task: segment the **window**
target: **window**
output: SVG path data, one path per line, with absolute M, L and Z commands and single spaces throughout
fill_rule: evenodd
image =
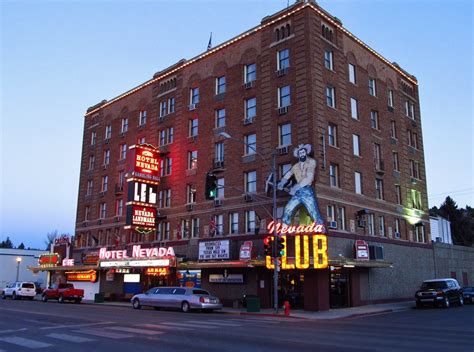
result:
M 108 149 L 104 151 L 104 160 L 103 165 L 105 166 L 109 165 L 110 161 L 110 150 Z
M 163 206 L 165 208 L 169 208 L 171 205 L 171 189 L 166 189 L 161 191 L 160 192 L 160 204 L 164 199 Z
M 330 164 L 329 170 L 330 184 L 331 187 L 339 187 L 338 172 L 338 165 L 336 164 Z
M 252 82 L 256 80 L 256 65 L 254 62 L 253 64 L 249 64 L 244 66 L 244 83 L 247 83 Z
M 289 86 L 279 87 L 278 90 L 278 108 L 290 106 L 291 105 L 290 92 L 290 86 L 288 85 Z
M 417 133 L 410 130 L 407 131 L 408 135 L 408 145 L 416 149 L 418 149 L 418 138 Z
M 107 125 L 105 131 L 105 139 L 107 140 L 111 138 L 112 131 L 112 127 L 111 125 Z
M 221 199 L 225 197 L 225 179 L 222 177 L 217 179 L 217 191 L 216 198 Z
M 397 139 L 397 134 L 396 121 L 392 120 L 391 121 L 391 128 L 390 132 L 391 138 L 396 139 Z
M 378 112 L 373 110 L 370 113 L 371 123 L 371 127 L 374 129 L 379 129 Z
M 192 223 L 191 230 L 191 236 L 194 237 L 199 237 L 200 221 L 200 219 L 198 218 L 192 218 L 191 223 Z
M 360 136 L 355 134 L 353 134 L 353 154 L 356 156 L 360 156 Z
M 165 222 L 163 223 L 164 231 L 164 240 L 169 240 L 170 238 L 170 222 Z
M 381 148 L 380 144 L 376 143 L 373 144 L 374 152 L 374 158 L 376 170 L 382 170 L 383 167 L 381 157 Z
M 105 202 L 100 204 L 99 213 L 99 219 L 104 219 L 106 216 L 106 204 Z
M 249 134 L 244 137 L 245 144 L 244 147 L 245 155 L 252 155 L 256 153 L 256 134 Z
M 373 78 L 369 78 L 369 94 L 373 96 L 376 96 L 376 80 Z
M 87 183 L 86 196 L 88 196 L 92 195 L 93 185 L 93 180 L 88 180 Z
M 246 222 L 245 231 L 247 233 L 251 233 L 255 232 L 256 222 L 256 216 L 255 211 L 251 210 L 245 212 L 245 224 Z
M 216 215 L 215 217 L 216 231 L 216 235 L 223 235 L 224 233 L 224 225 L 223 216 L 221 213 L 220 215 Z
M 125 179 L 125 171 L 122 170 L 118 172 L 118 185 L 121 187 L 123 187 Z
M 108 188 L 108 176 L 102 176 L 101 188 L 101 192 L 107 192 Z
M 325 68 L 327 68 L 329 70 L 333 70 L 333 52 L 331 51 L 325 51 L 324 56 L 324 62 Z
M 388 99 L 387 103 L 389 107 L 393 108 L 394 106 L 394 99 L 393 90 L 389 89 L 388 92 Z
M 256 171 L 248 171 L 250 172 L 245 172 L 245 192 L 248 193 L 256 193 L 257 189 Z
M 358 120 L 358 102 L 355 98 L 351 98 L 351 117 L 354 119 Z
M 186 187 L 186 193 L 187 195 L 186 200 L 188 204 L 197 202 L 196 201 L 196 190 L 192 185 L 188 184 Z
M 392 152 L 392 156 L 393 166 L 394 171 L 399 171 L 399 163 L 398 152 Z
M 402 204 L 402 200 L 401 187 L 400 185 L 395 185 L 396 204 L 402 205 L 400 204 Z
M 367 214 L 367 220 L 368 234 L 371 235 L 375 235 L 375 227 L 374 220 L 375 222 L 374 215 L 375 214 Z
M 286 146 L 291 145 L 291 125 L 292 124 L 289 123 L 285 124 L 279 125 L 279 146 Z
M 91 144 L 89 145 L 94 146 L 96 144 L 97 132 L 93 131 L 91 134 Z
M 194 119 L 190 119 L 189 122 L 189 137 L 194 137 L 198 136 L 198 119 L 196 118 Z
M 172 171 L 172 158 L 168 157 L 161 159 L 160 164 L 161 171 L 161 175 L 162 177 L 171 175 Z
M 362 174 L 360 172 L 356 172 L 354 173 L 355 177 L 355 193 L 360 194 L 362 194 Z
M 175 110 L 175 99 L 176 98 L 172 97 L 168 99 L 168 113 L 173 113 Z
M 419 163 L 416 161 L 410 159 L 409 164 L 410 162 L 410 176 L 416 179 L 418 179 L 420 178 L 419 167 Z
M 385 237 L 385 221 L 384 216 L 379 216 L 379 235 Z
M 221 77 L 216 78 L 216 95 L 225 93 L 226 89 L 226 78 L 225 76 L 221 76 Z
M 400 219 L 395 219 L 394 234 L 395 238 L 400 238 Z
M 253 119 L 256 115 L 256 98 L 251 98 L 246 100 L 245 101 L 245 118 L 249 119 Z
M 331 28 L 324 24 L 322 24 L 322 36 L 328 40 L 332 42 L 333 40 L 333 30 Z
M 326 89 L 326 101 L 328 106 L 334 108 L 335 108 L 335 89 L 332 87 L 331 86 L 327 86 Z
M 195 105 L 199 103 L 199 88 L 191 88 L 190 91 L 190 105 Z
M 188 151 L 188 168 L 189 170 L 193 170 L 197 169 L 197 158 L 198 154 L 197 150 L 193 150 L 195 151 Z
M 128 118 L 122 118 L 121 123 L 121 132 L 122 134 L 128 131 Z
M 84 220 L 86 221 L 90 220 L 90 207 L 88 206 L 85 207 L 85 211 Z
M 282 178 L 287 172 L 291 170 L 292 166 L 289 162 L 288 164 L 283 164 L 279 166 L 279 177 Z
M 238 212 L 233 212 L 229 214 L 229 233 L 232 234 L 237 234 L 239 230 L 238 229 L 239 216 Z
M 219 109 L 215 111 L 215 116 L 216 122 L 215 124 L 216 128 L 224 127 L 225 126 L 226 110 L 224 109 Z
M 120 150 L 120 152 L 119 159 L 122 160 L 126 159 L 127 145 L 125 144 L 121 144 L 119 148 Z
M 346 225 L 345 208 L 343 207 L 338 207 L 337 209 L 338 217 L 337 215 L 338 228 L 341 230 L 346 230 Z
M 140 137 L 138 138 L 137 139 L 137 144 L 145 144 L 145 137 Z
M 414 189 L 411 189 L 411 193 L 412 203 L 413 208 L 417 209 L 422 210 L 422 205 L 421 192 Z
M 160 102 L 160 105 L 159 116 L 162 117 L 166 116 L 168 113 L 168 107 L 166 99 L 165 101 Z
M 329 222 L 336 221 L 335 212 L 335 206 L 333 205 L 328 205 L 327 208 L 327 222 Z
M 425 241 L 425 230 L 424 225 L 418 226 L 414 225 L 413 227 L 414 235 L 414 241 L 422 243 L 426 242 Z
M 143 110 L 139 112 L 139 126 L 142 126 L 146 124 L 147 116 L 147 112 Z
M 376 199 L 381 200 L 385 199 L 384 198 L 383 189 L 383 180 L 381 179 L 375 179 L 375 183 Z
M 333 124 L 329 124 L 328 127 L 328 142 L 330 146 L 338 147 L 338 140 L 337 129 L 337 125 Z
M 117 199 L 116 204 L 116 216 L 122 216 L 123 214 L 123 199 Z
M 163 146 L 172 143 L 174 139 L 174 129 L 173 127 L 169 127 L 165 129 L 159 131 L 159 146 Z
M 92 170 L 94 169 L 95 157 L 94 155 L 90 155 L 89 157 L 89 161 L 88 170 Z
M 224 161 L 224 143 L 222 142 L 215 144 L 215 154 L 216 156 L 215 161 Z
M 355 65 L 352 64 L 348 64 L 349 80 L 350 83 L 356 84 L 356 70 Z
M 289 55 L 289 49 L 284 49 L 277 52 L 277 70 L 279 70 L 288 69 L 290 66 Z
M 406 116 L 412 118 L 410 119 L 415 119 L 415 116 L 414 105 L 411 101 L 407 100 L 405 102 L 405 114 Z
M 182 238 L 187 238 L 190 234 L 191 227 L 190 220 L 188 219 L 182 219 L 181 222 L 181 233 L 177 235 L 179 236 L 180 234 Z

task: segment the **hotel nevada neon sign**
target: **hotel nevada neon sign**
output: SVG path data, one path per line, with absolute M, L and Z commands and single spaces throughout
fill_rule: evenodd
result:
M 324 225 L 315 223 L 308 225 L 287 225 L 280 223 L 275 224 L 272 220 L 267 227 L 270 235 L 273 235 L 275 229 L 278 236 L 282 237 L 284 244 L 284 254 L 281 258 L 281 269 L 285 270 L 298 269 L 309 269 L 311 267 L 315 269 L 322 269 L 327 268 L 328 264 L 327 243 L 326 229 Z M 288 257 L 288 239 L 294 239 L 294 257 Z M 266 267 L 269 269 L 274 269 L 273 257 L 266 255 Z M 310 247 L 312 247 L 311 256 L 310 255 Z M 270 237 L 274 240 L 273 236 Z M 289 236 L 283 235 L 288 234 Z
M 100 248 L 99 253 L 99 260 L 122 259 L 128 259 L 132 258 L 139 259 L 145 259 L 165 257 L 175 257 L 175 253 L 173 247 L 159 247 L 145 248 L 141 248 L 141 245 L 133 245 L 131 256 L 129 256 L 126 249 L 122 250 L 116 250 L 108 251 L 107 248 Z

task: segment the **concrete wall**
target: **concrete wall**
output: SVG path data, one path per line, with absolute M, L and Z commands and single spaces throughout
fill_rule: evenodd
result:
M 19 270 L 18 281 L 24 281 L 41 282 L 44 289 L 47 279 L 47 273 L 45 272 L 34 273 L 26 268 L 29 266 L 37 266 L 39 257 L 42 254 L 47 253 L 46 251 L 34 250 L 6 249 L 0 249 L 0 288 L 5 287 L 7 283 L 16 281 L 17 265 L 17 258 L 21 258 L 21 261 L 19 265 Z
M 451 273 L 454 273 L 461 286 L 466 285 L 474 286 L 474 248 L 470 247 L 452 245 L 441 243 L 434 243 L 435 262 L 434 260 L 435 268 L 435 277 L 452 277 Z M 467 277 L 468 283 L 464 282 Z

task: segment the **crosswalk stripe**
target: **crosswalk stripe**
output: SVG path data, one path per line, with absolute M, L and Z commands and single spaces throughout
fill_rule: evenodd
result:
M 105 325 L 112 324 L 112 322 L 96 322 L 98 323 L 93 323 L 75 324 L 55 325 L 51 326 L 41 327 L 38 329 L 44 330 L 51 329 L 70 328 L 76 328 L 94 326 L 101 325 Z
M 77 336 L 65 334 L 53 333 L 52 334 L 46 335 L 48 337 L 65 341 L 79 343 L 95 341 L 96 340 L 88 338 Z
M 129 332 L 132 333 L 146 335 L 155 335 L 162 334 L 165 332 L 161 331 L 156 331 L 146 330 L 134 328 L 125 327 L 117 326 L 115 327 L 106 327 L 105 329 L 117 331 Z
M 192 323 L 210 325 L 225 326 L 234 327 L 241 326 L 241 324 L 239 324 L 231 322 L 221 321 L 218 320 L 214 321 L 187 321 L 188 323 Z
M 184 327 L 200 329 L 200 328 L 209 329 L 214 329 L 218 327 L 216 326 L 206 326 L 199 324 L 200 325 L 196 324 L 180 323 L 165 322 L 164 325 L 168 325 L 180 327 Z
M 228 320 L 243 322 L 258 322 L 270 324 L 279 324 L 282 322 L 280 321 L 272 319 L 258 318 L 241 317 L 243 318 L 237 319 L 230 319 Z
M 176 327 L 171 326 L 167 326 L 159 324 L 140 324 L 136 326 L 138 326 L 146 328 L 155 329 L 174 330 L 176 330 Z M 180 327 L 180 330 L 193 330 L 192 328 Z
M 85 329 L 82 329 L 73 331 L 74 332 L 83 334 L 96 336 L 114 339 L 122 339 L 126 338 L 135 337 L 135 335 L 122 333 L 116 333 L 108 331 L 102 330 Z
M 34 340 L 24 338 L 20 337 L 1 337 L 0 341 L 4 341 L 8 343 L 28 348 L 33 349 L 43 348 L 53 346 L 50 344 Z

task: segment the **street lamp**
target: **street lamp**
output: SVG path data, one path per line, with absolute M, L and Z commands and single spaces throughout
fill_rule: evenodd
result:
M 17 265 L 16 277 L 16 281 L 19 281 L 19 272 L 20 264 L 22 260 L 22 258 L 21 257 L 17 257 L 16 259 Z
M 279 261 L 276 255 L 277 253 L 277 232 L 276 230 L 277 226 L 273 226 L 273 235 L 274 239 L 273 244 L 274 273 L 273 277 L 274 283 L 274 308 L 276 313 L 278 313 L 278 283 Z M 276 185 L 276 150 L 271 149 L 272 161 L 271 168 L 271 172 L 273 180 L 273 190 L 272 201 L 273 207 L 272 218 L 274 225 L 277 223 L 277 215 L 276 196 L 277 192 Z M 225 139 L 233 140 L 243 144 L 251 149 L 269 166 L 267 158 L 256 150 L 253 146 L 249 144 L 242 140 L 233 137 L 229 134 L 225 132 L 220 132 L 219 135 Z

